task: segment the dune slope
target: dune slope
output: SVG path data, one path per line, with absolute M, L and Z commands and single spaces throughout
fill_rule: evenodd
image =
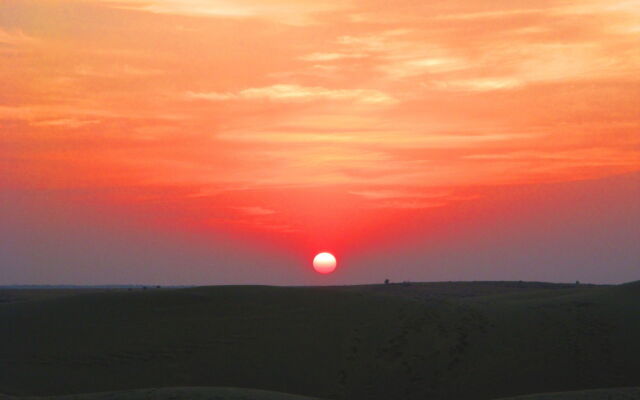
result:
M 640 388 L 615 388 L 611 389 L 601 389 L 582 391 L 578 391 L 554 393 L 550 393 L 531 395 L 500 399 L 498 400 L 636 400 L 640 399 Z

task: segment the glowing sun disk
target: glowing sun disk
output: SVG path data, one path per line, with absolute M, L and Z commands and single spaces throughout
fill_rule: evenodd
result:
M 326 274 L 330 273 L 334 271 L 336 267 L 336 259 L 331 253 L 323 252 L 318 254 L 314 257 L 313 264 L 314 269 L 319 273 Z

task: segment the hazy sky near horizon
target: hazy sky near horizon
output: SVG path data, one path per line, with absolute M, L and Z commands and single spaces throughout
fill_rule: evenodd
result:
M 4 0 L 0 8 L 0 283 L 324 284 L 411 280 L 517 279 L 612 282 L 640 279 L 640 111 L 640 4 L 629 0 L 477 1 L 386 2 L 375 0 L 324 1 L 288 0 Z M 310 260 L 321 250 L 336 254 L 340 268 L 328 277 L 313 274 Z

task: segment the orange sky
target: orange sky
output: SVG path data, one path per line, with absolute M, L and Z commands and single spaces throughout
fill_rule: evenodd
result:
M 521 1 L 452 1 L 151 0 L 4 0 L 0 5 L 0 185 L 18 190 L 42 190 L 72 194 L 80 204 L 100 204 L 122 210 L 146 223 L 198 231 L 247 232 L 310 250 L 348 251 L 378 236 L 390 239 L 423 213 L 454 213 L 456 207 L 488 197 L 497 186 L 516 184 L 536 184 L 594 179 L 640 170 L 640 2 L 627 0 Z

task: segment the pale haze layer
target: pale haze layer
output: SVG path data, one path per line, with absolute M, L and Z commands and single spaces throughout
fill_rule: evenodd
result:
M 331 284 L 404 280 L 525 280 L 619 282 L 640 279 L 640 134 L 640 54 L 638 50 L 640 11 L 637 2 L 621 0 L 423 2 L 248 0 L 7 1 L 0 8 L 0 284 L 99 284 L 122 283 L 194 284 Z M 339 268 L 331 275 L 317 276 L 310 265 L 314 255 L 325 250 L 337 255 Z

